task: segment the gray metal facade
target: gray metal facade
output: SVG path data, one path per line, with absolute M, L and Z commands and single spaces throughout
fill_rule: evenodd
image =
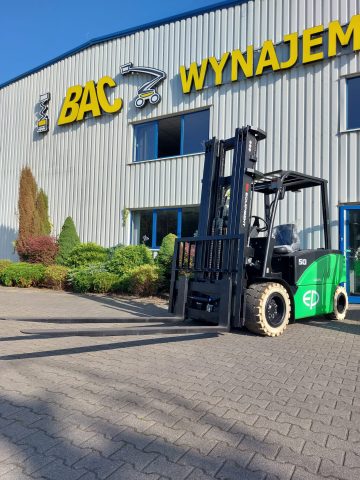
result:
M 359 0 L 251 0 L 244 3 L 174 21 L 95 45 L 61 60 L 2 88 L 0 92 L 0 172 L 1 176 L 0 205 L 0 257 L 10 257 L 12 252 L 11 241 L 17 237 L 17 207 L 19 175 L 23 165 L 30 165 L 39 185 L 49 195 L 49 208 L 54 227 L 54 234 L 58 234 L 66 216 L 72 216 L 83 241 L 94 241 L 107 246 L 130 241 L 130 221 L 123 228 L 121 214 L 122 208 L 133 209 L 173 206 L 197 205 L 200 198 L 203 155 L 197 155 L 133 163 L 133 123 L 206 107 L 210 107 L 210 136 L 224 137 L 232 135 L 235 128 L 247 124 L 258 126 L 267 132 L 269 138 L 259 146 L 259 170 L 292 169 L 329 179 L 333 239 L 337 242 L 337 205 L 342 202 L 360 202 L 360 179 L 358 161 L 360 142 L 359 131 L 346 132 L 345 119 L 346 76 L 360 72 L 360 55 L 347 49 L 336 57 L 312 64 L 296 66 L 290 70 L 267 73 L 261 76 L 217 86 L 209 85 L 200 92 L 183 93 L 179 76 L 179 67 L 210 56 L 220 58 L 223 53 L 237 49 L 245 52 L 248 44 L 259 50 L 266 39 L 281 43 L 284 35 L 335 20 L 347 25 L 352 15 L 359 13 Z M 88 119 L 66 126 L 57 126 L 56 123 L 67 88 L 77 84 L 83 85 L 89 80 L 97 80 L 105 75 L 114 78 L 118 85 L 112 95 L 123 98 L 124 104 L 121 113 Z M 150 66 L 166 71 L 167 78 L 158 89 L 163 98 L 159 104 L 136 109 L 133 102 L 142 79 L 137 76 L 122 77 L 119 72 L 121 65 L 131 61 L 136 65 Z M 306 232 L 309 226 L 320 222 L 320 209 L 315 198 L 306 196 L 283 206 L 281 216 L 289 212 L 300 224 L 300 229 Z M 39 94 L 51 92 L 49 107 L 50 131 L 43 136 L 35 132 Z

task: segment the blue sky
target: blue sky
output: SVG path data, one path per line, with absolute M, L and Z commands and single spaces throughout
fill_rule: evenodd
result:
M 95 37 L 111 33 L 209 5 L 214 5 L 221 0 L 183 0 L 179 2 L 172 0 L 135 0 L 131 1 L 111 0 L 102 1 L 84 0 L 14 0 L 1 3 L 0 54 L 0 84 L 65 52 Z

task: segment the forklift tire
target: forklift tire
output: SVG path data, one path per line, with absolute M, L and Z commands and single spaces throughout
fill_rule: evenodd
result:
M 252 332 L 261 335 L 274 337 L 282 334 L 285 330 L 290 320 L 291 308 L 291 304 L 289 295 L 285 287 L 278 283 L 273 282 L 269 283 L 261 283 L 250 285 L 246 292 L 245 326 Z
M 347 293 L 345 288 L 341 286 L 338 286 L 335 291 L 333 299 L 333 312 L 327 315 L 328 319 L 336 320 L 340 321 L 345 319 L 347 314 L 348 306 L 348 298 Z

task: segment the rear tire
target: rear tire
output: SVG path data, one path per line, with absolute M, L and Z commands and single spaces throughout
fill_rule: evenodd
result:
M 291 304 L 289 295 L 286 289 L 279 283 L 272 282 L 270 283 L 260 283 L 251 285 L 246 292 L 245 326 L 252 332 L 261 335 L 274 337 L 282 334 L 285 330 L 289 322 L 291 311 Z
M 348 309 L 348 298 L 347 293 L 345 288 L 341 286 L 338 286 L 335 291 L 333 299 L 333 312 L 327 315 L 328 318 L 339 321 L 344 320 L 346 317 Z

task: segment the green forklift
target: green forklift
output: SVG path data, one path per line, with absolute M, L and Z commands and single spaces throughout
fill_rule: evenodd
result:
M 301 319 L 323 315 L 336 320 L 345 320 L 348 307 L 348 298 L 344 284 L 346 280 L 344 256 L 339 251 L 331 249 L 327 180 L 292 171 L 274 171 L 263 174 L 255 170 L 258 142 L 266 138 L 266 133 L 249 126 L 236 130 L 234 137 L 220 141 L 213 139 L 207 143 L 204 170 L 198 232 L 196 237 L 178 239 L 175 246 L 170 297 L 170 312 L 185 318 L 213 323 L 227 329 L 246 327 L 251 332 L 268 336 L 277 336 L 283 333 L 289 323 Z M 310 189 L 317 189 L 322 217 L 322 223 L 316 227 L 325 247 L 314 249 L 302 249 L 295 223 L 275 224 L 279 207 L 291 192 L 304 192 Z M 225 176 L 225 163 L 229 150 L 232 158 L 231 175 Z M 263 199 L 256 204 L 263 212 L 261 216 L 253 213 L 255 195 Z

